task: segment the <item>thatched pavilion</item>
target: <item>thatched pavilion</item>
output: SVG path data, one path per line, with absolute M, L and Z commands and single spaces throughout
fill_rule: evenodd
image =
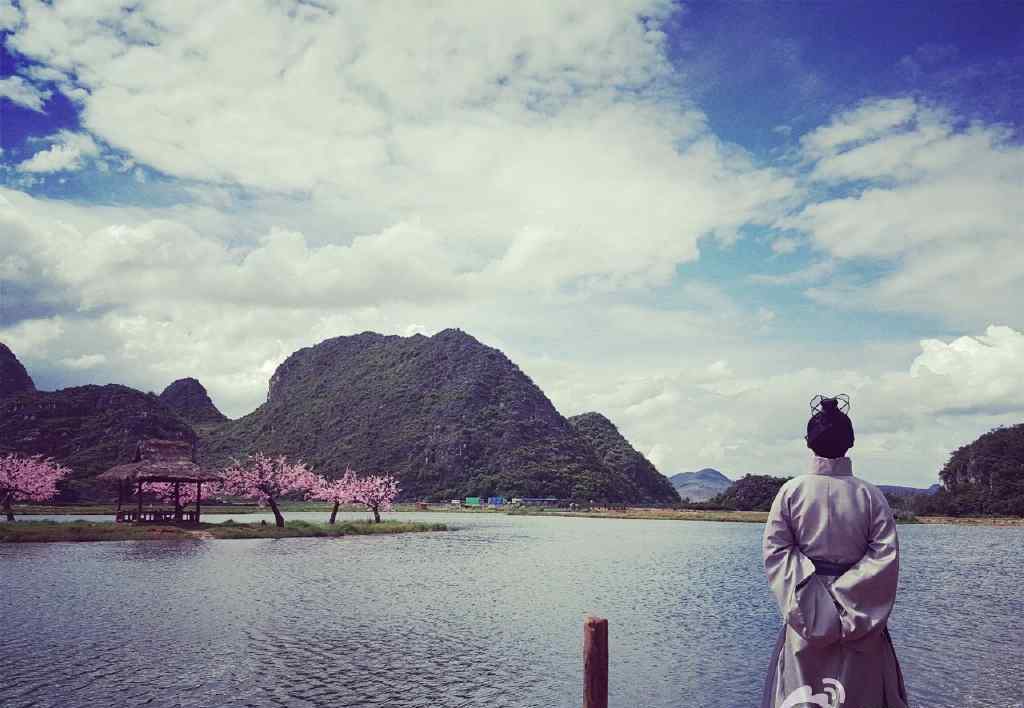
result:
M 132 462 L 116 466 L 99 475 L 98 479 L 116 482 L 118 487 L 117 521 L 154 522 L 169 521 L 199 523 L 200 503 L 203 482 L 218 482 L 223 478 L 217 473 L 203 468 L 195 462 L 193 445 L 187 441 L 173 440 L 147 439 L 139 442 Z M 148 482 L 168 482 L 174 484 L 174 514 L 154 511 L 143 513 L 142 504 L 143 485 Z M 196 484 L 195 512 L 184 512 L 180 503 L 181 484 Z M 137 487 L 137 508 L 135 512 L 122 510 L 123 505 L 133 486 Z

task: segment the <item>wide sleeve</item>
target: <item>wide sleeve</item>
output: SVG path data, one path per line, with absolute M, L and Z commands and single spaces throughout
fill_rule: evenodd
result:
M 786 623 L 810 644 L 830 644 L 840 640 L 841 632 L 837 606 L 826 587 L 816 575 L 814 564 L 800 549 L 789 509 L 790 489 L 783 485 L 773 502 L 763 534 L 763 557 L 768 583 L 776 599 L 782 616 Z
M 868 546 L 862 558 L 832 583 L 831 592 L 840 608 L 843 641 L 851 641 L 859 639 L 877 630 L 885 624 L 894 605 L 898 582 L 899 552 L 896 524 L 888 504 L 882 493 L 873 493 L 871 499 L 871 514 Z

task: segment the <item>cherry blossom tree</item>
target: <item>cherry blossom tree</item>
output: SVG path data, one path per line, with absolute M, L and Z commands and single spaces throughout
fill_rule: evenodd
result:
M 242 463 L 235 461 L 225 471 L 223 486 L 226 493 L 246 498 L 255 499 L 260 505 L 268 504 L 274 514 L 276 526 L 282 528 L 286 525 L 277 503 L 278 498 L 290 493 L 317 489 L 317 477 L 302 461 L 292 463 L 284 456 L 270 457 L 258 451 Z
M 329 520 L 329 524 L 335 524 L 340 504 L 346 504 L 355 501 L 353 494 L 353 486 L 357 478 L 355 472 L 347 467 L 342 476 L 334 481 L 319 477 L 315 488 L 309 493 L 309 498 L 334 503 Z
M 42 456 L 23 456 L 11 453 L 0 457 L 0 499 L 7 521 L 15 521 L 12 504 L 15 500 L 44 501 L 51 499 L 57 494 L 57 483 L 70 474 L 70 469 Z
M 377 524 L 381 521 L 380 512 L 390 510 L 399 491 L 398 481 L 390 475 L 372 475 L 355 479 L 350 488 L 351 500 L 363 504 L 374 513 L 374 520 Z

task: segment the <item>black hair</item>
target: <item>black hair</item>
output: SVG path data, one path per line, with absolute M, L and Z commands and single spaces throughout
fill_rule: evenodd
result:
M 849 409 L 849 397 L 843 393 L 836 397 L 816 396 L 811 402 L 812 415 L 808 422 L 806 439 L 807 445 L 817 456 L 825 458 L 842 458 L 854 444 L 855 437 L 852 422 L 846 413 Z

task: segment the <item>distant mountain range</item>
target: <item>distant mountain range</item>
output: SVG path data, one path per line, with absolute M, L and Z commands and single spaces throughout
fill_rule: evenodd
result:
M 889 495 L 899 497 L 905 497 L 917 495 L 934 495 L 942 488 L 942 484 L 936 483 L 927 488 L 921 488 L 893 485 L 877 485 L 880 490 Z
M 714 468 L 704 468 L 695 472 L 683 472 L 671 476 L 669 480 L 681 498 L 696 502 L 706 501 L 728 489 L 733 481 Z
M 73 496 L 96 497 L 92 476 L 130 458 L 140 438 L 161 437 L 196 441 L 199 460 L 214 467 L 256 451 L 302 459 L 327 476 L 339 475 L 348 466 L 365 473 L 386 472 L 399 477 L 405 499 L 445 499 L 472 496 L 543 496 L 641 505 L 679 502 L 672 485 L 622 436 L 611 421 L 596 412 L 565 419 L 535 383 L 500 351 L 486 346 L 461 330 L 449 329 L 432 336 L 387 336 L 370 332 L 331 339 L 291 354 L 271 376 L 267 401 L 248 416 L 229 421 L 217 409 L 200 382 L 192 377 L 175 381 L 159 396 L 116 385 L 75 387 L 51 392 L 37 391 L 27 371 L 8 348 L 0 343 L 0 451 L 48 455 L 72 467 L 77 482 Z

